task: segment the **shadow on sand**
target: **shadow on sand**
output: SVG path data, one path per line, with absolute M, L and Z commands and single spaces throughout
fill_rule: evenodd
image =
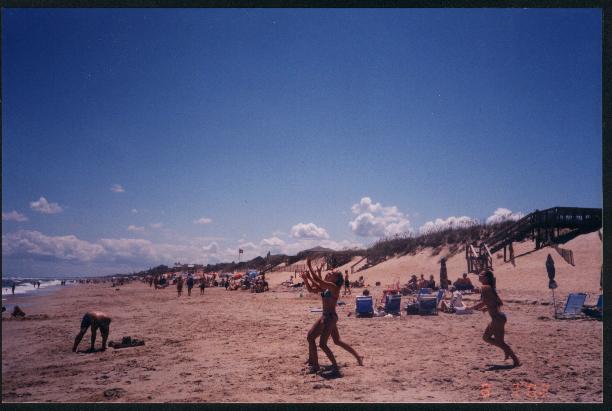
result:
M 91 349 L 83 350 L 77 350 L 76 353 L 81 354 L 91 354 L 100 352 L 104 352 L 106 350 L 102 350 L 102 348 L 97 348 L 99 349 L 89 350 Z
M 341 372 L 337 369 L 335 369 L 330 368 L 322 371 L 319 374 L 322 378 L 330 380 L 332 379 L 341 378 L 342 376 Z
M 487 364 L 487 368 L 485 368 L 485 371 L 489 371 L 504 370 L 511 369 L 515 368 L 515 366 L 511 364 L 510 365 L 506 364 Z

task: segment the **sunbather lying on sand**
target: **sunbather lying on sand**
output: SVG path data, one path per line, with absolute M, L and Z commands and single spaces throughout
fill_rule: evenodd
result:
M 520 361 L 513 351 L 504 340 L 505 326 L 507 320 L 506 315 L 499 309 L 503 304 L 496 291 L 496 279 L 491 271 L 485 271 L 479 275 L 479 281 L 483 284 L 481 290 L 481 301 L 476 304 L 471 308 L 475 310 L 479 310 L 488 311 L 492 320 L 485 330 L 483 337 L 484 341 L 500 348 L 504 351 L 505 359 L 511 358 L 515 367 L 521 365 Z
M 356 358 L 359 365 L 363 365 L 363 358 L 349 345 L 341 341 L 337 326 L 338 316 L 336 312 L 336 307 L 343 281 L 342 272 L 331 272 L 326 275 L 325 279 L 321 279 L 321 272 L 324 264 L 320 265 L 316 271 L 312 269 L 311 260 L 307 259 L 307 264 L 309 272 L 302 275 L 305 285 L 309 292 L 316 293 L 321 293 L 323 306 L 323 310 L 321 318 L 317 320 L 308 333 L 307 339 L 309 346 L 309 358 L 307 362 L 310 366 L 311 372 L 315 372 L 319 370 L 318 357 L 316 343 L 316 338 L 320 336 L 319 345 L 331 362 L 333 372 L 338 370 L 336 359 L 327 344 L 328 339 L 331 336 L 335 344 L 343 348 L 352 354 Z
M 85 314 L 82 319 L 80 332 L 77 335 L 74 342 L 73 352 L 76 352 L 77 348 L 88 328 L 91 327 L 91 345 L 89 351 L 94 351 L 94 344 L 95 342 L 97 329 L 100 328 L 102 336 L 102 350 L 106 350 L 106 344 L 108 337 L 111 318 L 105 313 L 96 311 L 92 311 Z

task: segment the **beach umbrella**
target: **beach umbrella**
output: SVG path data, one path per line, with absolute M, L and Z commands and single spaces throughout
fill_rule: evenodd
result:
M 554 315 L 556 318 L 557 311 L 556 306 L 556 302 L 554 290 L 557 288 L 557 284 L 555 280 L 554 281 L 555 276 L 555 272 L 554 261 L 551 256 L 552 255 L 548 254 L 545 265 L 546 265 L 546 269 L 549 282 L 548 286 L 552 293 L 553 303 Z
M 237 273 L 233 275 L 233 277 L 234 279 L 238 279 L 242 278 L 243 274 L 239 273 Z

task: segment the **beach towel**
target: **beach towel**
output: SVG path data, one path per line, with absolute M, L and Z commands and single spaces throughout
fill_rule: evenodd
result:
M 129 336 L 125 337 L 123 337 L 121 341 L 112 341 L 108 343 L 109 347 L 111 347 L 115 349 L 128 348 L 130 347 L 141 346 L 145 344 L 144 341 L 136 338 L 132 338 Z

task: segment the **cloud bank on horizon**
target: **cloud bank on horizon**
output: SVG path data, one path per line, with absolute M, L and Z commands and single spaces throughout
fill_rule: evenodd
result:
M 36 258 L 46 261 L 59 261 L 77 263 L 96 263 L 100 266 L 107 266 L 109 270 L 118 265 L 130 265 L 136 269 L 159 264 L 171 264 L 178 261 L 207 264 L 235 261 L 239 258 L 251 259 L 268 253 L 294 255 L 303 250 L 318 246 L 339 250 L 366 247 L 360 242 L 346 239 L 338 241 L 330 239 L 330 235 L 325 228 L 312 222 L 300 223 L 291 226 L 287 235 L 277 231 L 271 236 L 254 242 L 241 239 L 233 242 L 220 238 L 214 241 L 200 237 L 186 237 L 173 242 L 155 242 L 142 238 L 104 238 L 94 241 L 83 240 L 74 235 L 50 236 L 39 231 L 22 229 L 2 235 L 2 252 L 4 256 L 16 258 Z M 427 222 L 415 231 L 406 215 L 396 206 L 386 206 L 366 196 L 350 207 L 354 218 L 347 223 L 352 233 L 359 237 L 370 240 L 404 233 L 413 234 L 423 234 L 453 228 L 467 227 L 479 223 L 478 219 L 467 216 L 440 218 Z M 487 225 L 520 218 L 525 214 L 498 207 L 486 220 Z M 3 214 L 3 219 L 18 222 L 28 221 L 27 217 L 13 210 Z M 147 231 L 144 226 L 129 224 L 127 231 L 141 235 Z M 54 209 L 54 205 L 42 198 L 32 208 Z M 193 224 L 209 224 L 213 219 L 202 217 Z M 147 225 L 154 229 L 162 229 L 163 223 L 158 222 Z M 245 255 L 239 256 L 237 249 L 242 249 Z

